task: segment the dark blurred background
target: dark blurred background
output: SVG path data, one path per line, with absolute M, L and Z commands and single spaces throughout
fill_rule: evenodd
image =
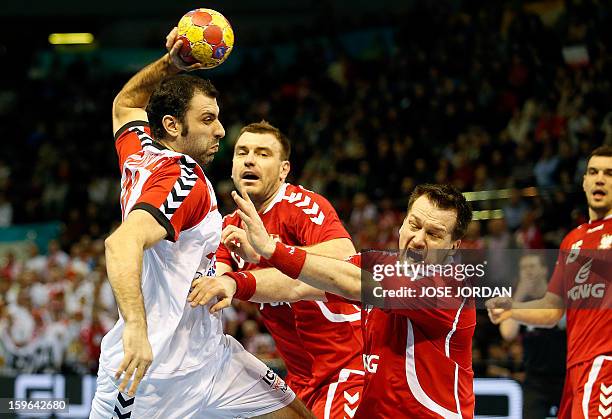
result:
M 221 120 L 228 131 L 220 152 L 206 172 L 215 185 L 223 214 L 232 210 L 230 173 L 232 145 L 242 125 L 265 119 L 288 133 L 293 145 L 291 181 L 323 194 L 334 204 L 359 248 L 394 248 L 409 194 L 415 185 L 424 182 L 449 182 L 466 192 L 476 211 L 464 246 L 485 249 L 557 247 L 564 234 L 587 219 L 586 203 L 580 187 L 588 153 L 598 145 L 612 144 L 612 56 L 612 2 L 600 0 L 485 1 L 333 1 L 297 0 L 179 2 L 64 0 L 52 2 L 4 2 L 0 7 L 0 132 L 4 145 L 0 151 L 0 296 L 0 369 L 7 373 L 23 371 L 96 372 L 100 338 L 118 316 L 105 275 L 103 240 L 120 219 L 118 200 L 119 176 L 113 144 L 110 113 L 113 97 L 134 72 L 163 53 L 164 36 L 186 11 L 199 7 L 215 8 L 231 21 L 236 37 L 235 49 L 225 65 L 201 75 L 211 78 L 220 91 Z M 481 312 L 474 345 L 474 367 L 478 376 L 522 377 L 522 340 L 505 342 Z M 241 338 L 247 349 L 279 366 L 272 341 L 252 305 L 239 303 L 226 313 L 228 331 Z M 55 32 L 90 32 L 96 40 L 87 46 L 50 45 L 48 35 Z

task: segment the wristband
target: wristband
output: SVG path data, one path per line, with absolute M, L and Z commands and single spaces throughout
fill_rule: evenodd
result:
M 288 276 L 294 279 L 298 279 L 306 259 L 307 252 L 294 246 L 288 246 L 280 242 L 276 242 L 275 250 L 271 257 L 267 261 L 273 266 Z
M 236 283 L 236 291 L 234 295 L 234 298 L 244 301 L 249 301 L 255 293 L 256 289 L 256 280 L 252 273 L 245 271 L 240 271 L 238 272 L 227 272 L 223 274 L 232 278 Z

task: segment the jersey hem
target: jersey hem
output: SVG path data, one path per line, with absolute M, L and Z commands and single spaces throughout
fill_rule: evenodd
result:
M 207 364 L 207 361 L 202 363 L 187 367 L 182 368 L 169 372 L 147 372 L 144 376 L 144 378 L 162 379 L 173 378 L 179 375 L 183 375 L 188 374 L 200 368 L 204 368 Z M 103 370 L 107 375 L 113 376 L 118 370 L 105 366 L 101 361 L 99 368 Z

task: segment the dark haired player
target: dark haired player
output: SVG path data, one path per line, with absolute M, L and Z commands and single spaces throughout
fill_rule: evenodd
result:
M 497 325 L 508 318 L 527 325 L 550 327 L 555 326 L 566 312 L 567 319 L 567 371 L 558 418 L 606 418 L 612 416 L 612 334 L 609 329 L 612 322 L 612 293 L 610 286 L 612 275 L 612 158 L 612 146 L 601 146 L 591 153 L 583 179 L 583 188 L 588 202 L 590 221 L 569 232 L 562 242 L 554 273 L 543 298 L 526 302 L 520 302 L 505 298 L 490 299 L 487 303 L 491 320 Z
M 186 66 L 177 55 L 181 45 L 174 28 L 166 41 L 170 52 L 132 77 L 115 98 L 113 105 L 113 127 L 121 174 L 121 195 L 122 223 L 106 241 L 106 260 L 109 279 L 120 310 L 120 318 L 102 341 L 96 392 L 92 405 L 91 418 L 233 418 L 237 417 L 296 418 L 311 416 L 284 382 L 231 337 L 223 335 L 220 314 L 210 314 L 206 307 L 191 307 L 186 301 L 192 278 L 198 270 L 214 274 L 214 254 L 220 241 L 222 220 L 217 208 L 214 190 L 204 174 L 203 166 L 212 159 L 225 132 L 219 118 L 217 92 L 210 82 L 188 75 L 176 75 L 180 69 L 195 70 L 200 65 Z
M 473 373 L 471 364 L 472 338 L 475 326 L 475 310 L 463 299 L 457 299 L 450 308 L 421 307 L 384 309 L 364 307 L 362 321 L 364 337 L 363 358 L 366 373 L 362 400 L 354 418 L 383 418 L 406 417 L 433 418 L 471 418 L 474 412 Z M 243 232 L 233 237 L 225 237 L 225 242 L 238 241 L 242 252 L 256 252 L 268 263 L 289 276 L 300 280 L 302 298 L 318 298 L 323 289 L 329 302 L 337 300 L 339 295 L 352 300 L 361 300 L 362 255 L 355 255 L 347 262 L 316 255 L 293 246 L 287 246 L 271 238 L 247 194 L 244 199 L 234 192 L 234 197 L 239 207 L 238 213 L 244 224 Z M 470 206 L 458 190 L 448 185 L 419 185 L 410 197 L 407 215 L 400 229 L 399 246 L 403 254 L 418 255 L 425 261 L 431 257 L 445 259 L 458 247 L 472 216 Z M 291 281 L 278 282 L 274 290 L 269 289 L 269 283 L 277 277 L 272 269 L 255 271 L 243 271 L 231 278 L 221 277 L 216 286 L 207 289 L 197 297 L 197 301 L 205 302 L 214 296 L 224 298 L 219 304 L 224 305 L 236 293 L 242 293 L 243 289 L 266 284 L 266 290 L 255 290 L 261 294 L 268 293 L 268 298 L 283 298 L 287 289 L 292 289 Z
M 356 410 L 361 396 L 364 376 L 361 358 L 362 335 L 361 330 L 361 310 L 349 301 L 326 301 L 322 292 L 319 301 L 302 301 L 291 299 L 273 304 L 260 304 L 260 311 L 264 324 L 275 340 L 277 348 L 287 367 L 287 383 L 313 412 L 316 416 L 324 419 L 348 416 Z M 268 231 L 275 239 L 292 245 L 303 246 L 318 254 L 343 259 L 355 253 L 354 247 L 336 212 L 329 202 L 319 194 L 285 182 L 290 169 L 290 142 L 281 131 L 266 121 L 246 125 L 241 131 L 234 148 L 232 175 L 236 187 L 249 193 Z M 230 238 L 217 252 L 217 275 L 235 271 L 256 269 L 269 266 L 256 255 L 246 260 L 240 256 L 241 252 L 235 248 Z M 224 236 L 232 236 L 241 233 L 241 218 L 234 212 L 224 218 Z M 239 295 L 241 299 L 262 302 L 260 295 L 268 284 L 259 284 L 259 293 Z M 289 278 L 276 271 L 281 280 Z

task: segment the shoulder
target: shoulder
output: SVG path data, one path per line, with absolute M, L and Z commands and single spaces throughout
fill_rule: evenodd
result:
M 232 213 L 228 214 L 223 217 L 223 227 L 225 227 L 229 225 L 234 225 L 238 226 L 240 223 L 240 218 L 236 209 Z
M 564 238 L 561 243 L 560 249 L 570 249 L 575 243 L 583 238 L 589 228 L 589 223 L 585 223 L 570 231 Z
M 281 202 L 279 203 L 282 208 L 296 214 L 304 214 L 311 217 L 324 219 L 328 213 L 333 212 L 335 215 L 335 211 L 333 207 L 325 197 L 315 192 L 299 186 L 288 184 Z
M 115 141 L 116 141 L 129 135 L 134 135 L 142 141 L 145 141 L 149 144 L 142 144 L 146 145 L 150 144 L 153 140 L 151 136 L 151 132 L 150 127 L 148 122 L 143 120 L 135 120 L 128 122 L 115 131 L 114 136 Z

